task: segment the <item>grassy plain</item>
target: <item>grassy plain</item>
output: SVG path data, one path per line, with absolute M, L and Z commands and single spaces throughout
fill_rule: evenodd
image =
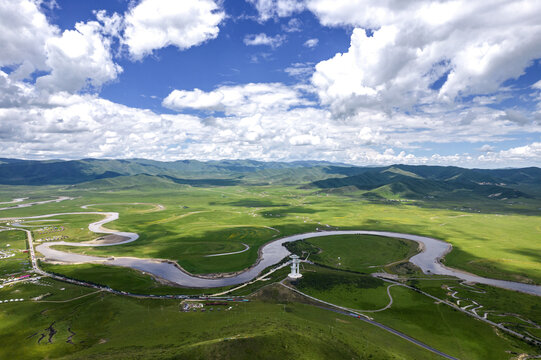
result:
M 196 289 L 184 288 L 176 286 L 167 286 L 157 281 L 151 276 L 140 271 L 122 267 L 93 264 L 60 265 L 56 265 L 45 263 L 41 263 L 41 267 L 46 271 L 73 279 L 81 280 L 90 283 L 109 287 L 115 290 L 129 292 L 133 294 L 139 294 L 144 295 L 148 294 L 163 295 L 172 295 L 179 294 L 183 295 L 200 294 L 204 294 L 208 295 L 226 290 L 230 288 Z
M 172 259 L 192 273 L 232 272 L 246 268 L 256 261 L 258 248 L 264 243 L 287 235 L 330 228 L 395 231 L 430 236 L 450 242 L 455 249 L 444 259 L 448 265 L 490 277 L 541 284 L 541 263 L 540 220 L 529 203 L 497 207 L 492 200 L 477 204 L 410 202 L 373 202 L 353 196 L 288 186 L 177 187 L 165 189 L 151 187 L 116 189 L 98 188 L 63 187 L 12 187 L 11 195 L 42 198 L 65 195 L 76 199 L 24 208 L 0 211 L 0 217 L 17 217 L 77 211 L 117 211 L 121 218 L 105 226 L 113 229 L 136 232 L 141 236 L 134 243 L 103 248 L 69 248 L 73 251 L 106 256 L 129 256 Z M 361 322 L 303 304 L 258 301 L 240 305 L 229 313 L 221 312 L 185 314 L 178 312 L 179 301 L 137 299 L 97 293 L 63 303 L 28 302 L 0 304 L 0 338 L 10 345 L 0 347 L 0 358 L 15 354 L 25 357 L 119 358 L 178 357 L 184 358 L 232 357 L 239 354 L 268 354 L 269 358 L 328 358 L 331 350 L 335 358 L 429 358 L 432 354 Z M 534 353 L 532 348 L 495 330 L 489 326 L 405 288 L 392 287 L 393 307 L 375 314 L 374 318 L 443 351 L 465 359 L 505 359 L 511 357 L 505 351 Z M 416 249 L 416 244 L 394 239 L 354 236 L 311 239 L 309 244 L 324 251 L 310 255 L 310 259 L 335 268 L 363 272 L 377 271 L 384 265 L 411 256 Z M 318 267 L 305 266 L 299 288 L 317 297 L 361 310 L 378 309 L 388 304 L 387 284 L 370 277 Z M 100 265 L 47 265 L 46 269 L 80 279 L 107 285 L 119 290 L 158 294 L 191 293 L 187 289 L 164 287 L 140 272 Z M 531 321 L 539 321 L 538 298 L 487 288 L 486 295 L 471 293 L 468 297 L 478 296 L 480 304 L 503 312 L 514 311 Z M 43 301 L 65 301 L 95 291 L 42 279 L 50 285 L 18 285 L 0 290 L 0 297 L 20 295 L 24 299 L 50 293 Z M 90 240 L 99 236 L 88 232 L 87 224 L 102 217 L 88 214 L 55 217 L 66 229 L 71 241 Z M 53 344 L 38 344 L 34 332 L 41 333 L 54 322 L 56 331 Z M 445 296 L 444 282 L 429 283 L 419 280 L 416 285 L 432 293 Z M 213 257 L 205 255 L 242 250 L 247 243 L 251 249 L 241 254 Z M 237 293 L 248 294 L 261 283 L 243 289 Z M 269 281 L 280 280 L 288 271 L 284 269 Z M 73 345 L 65 342 L 71 332 L 75 332 Z M 0 198 L 10 198 L 0 188 Z M 80 206 L 98 204 L 85 210 Z M 513 322 L 512 316 L 500 320 Z
M 386 203 L 375 203 L 339 194 L 329 195 L 311 190 L 285 186 L 221 187 L 206 188 L 182 186 L 177 189 L 158 189 L 105 191 L 57 190 L 55 194 L 74 196 L 78 199 L 2 212 L 7 216 L 37 215 L 52 212 L 83 211 L 79 206 L 91 203 L 126 203 L 141 202 L 164 205 L 165 210 L 157 212 L 153 205 L 101 205 L 92 207 L 87 211 L 112 210 L 120 212 L 120 219 L 107 225 L 111 228 L 137 232 L 142 236 L 137 242 L 116 247 L 74 250 L 100 255 L 132 256 L 175 259 L 187 270 L 194 273 L 207 273 L 237 271 L 254 263 L 257 257 L 257 248 L 269 240 L 290 234 L 311 231 L 328 225 L 344 229 L 365 229 L 404 232 L 435 237 L 453 243 L 454 250 L 444 259 L 448 265 L 485 276 L 527 282 L 541 283 L 541 269 L 538 265 L 540 261 L 541 243 L 537 240 L 541 234 L 538 216 L 518 214 L 508 209 L 499 213 L 484 213 L 470 207 L 463 211 L 427 207 L 431 204 L 421 202 L 409 203 L 392 202 Z M 250 251 L 232 256 L 208 258 L 204 255 L 241 250 L 244 242 L 251 247 Z
M 520 341 L 495 330 L 490 326 L 478 321 L 443 304 L 436 304 L 433 300 L 407 288 L 393 285 L 389 290 L 393 299 L 393 305 L 384 311 L 372 312 L 366 312 L 367 315 L 387 325 L 392 327 L 447 353 L 462 359 L 509 359 L 509 352 L 536 352 L 533 348 Z M 351 274 L 340 276 L 338 271 L 314 267 L 316 273 L 308 272 L 297 282 L 296 287 L 300 290 L 310 295 L 329 302 L 354 309 L 369 310 L 376 310 L 383 307 L 389 303 L 389 298 L 386 291 L 388 284 L 376 279 L 380 284 L 373 283 L 361 275 Z
M 432 295 L 463 307 L 470 305 L 471 308 L 477 308 L 478 304 L 484 306 L 476 311 L 481 315 L 487 314 L 487 318 L 494 322 L 504 324 L 513 324 L 509 327 L 523 333 L 528 331 L 541 339 L 541 336 L 535 334 L 539 329 L 539 325 L 535 324 L 541 324 L 541 304 L 539 297 L 480 284 L 472 285 L 461 284 L 457 281 L 449 280 L 413 280 L 408 283 Z
M 13 256 L 2 259 L 0 259 L 0 278 L 8 275 L 21 273 L 31 269 L 31 267 L 28 254 L 20 251 L 27 249 L 26 233 L 22 231 L 10 230 L 0 231 L 0 249 L 7 254 L 13 254 Z
M 179 311 L 179 301 L 126 298 L 47 280 L 38 284 L 26 284 L 0 289 L 0 298 L 25 297 L 25 302 L 0 304 L 0 337 L 4 343 L 0 350 L 0 358 L 125 359 L 172 358 L 193 359 L 217 358 L 222 359 L 330 359 L 364 358 L 377 359 L 438 359 L 435 355 L 379 329 L 355 319 L 311 306 L 297 303 L 267 300 L 233 304 L 231 311 L 218 311 L 215 305 L 213 311 L 184 313 Z M 50 294 L 38 303 L 26 299 L 45 294 Z M 49 344 L 49 330 L 51 325 L 55 332 Z M 70 338 L 74 344 L 66 342 Z
M 519 340 L 506 335 L 485 324 L 457 311 L 444 304 L 435 304 L 433 300 L 407 288 L 399 287 L 394 287 L 390 289 L 394 300 L 393 305 L 388 310 L 370 314 L 375 320 L 380 321 L 415 338 L 424 339 L 430 345 L 462 359 L 486 359 L 509 358 L 509 352 L 514 353 L 531 352 L 535 350 Z
M 418 246 L 416 242 L 399 239 L 395 239 L 386 237 L 366 235 L 339 235 L 335 236 L 327 236 L 316 238 L 301 241 L 307 245 L 299 244 L 299 251 L 294 251 L 299 255 L 305 257 L 309 255 L 309 259 L 320 264 L 339 269 L 350 270 L 360 272 L 374 272 L 383 268 L 388 264 L 407 259 L 418 252 Z
M 302 271 L 303 277 L 297 283 L 297 288 L 311 296 L 342 306 L 359 310 L 376 310 L 382 308 L 388 304 L 389 300 L 386 290 L 388 284 L 379 279 L 366 275 L 355 274 L 342 272 L 315 266 L 306 266 L 306 270 Z

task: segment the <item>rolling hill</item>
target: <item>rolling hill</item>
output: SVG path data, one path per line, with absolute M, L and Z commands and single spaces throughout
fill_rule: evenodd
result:
M 265 162 L 250 160 L 233 160 L 211 161 L 183 160 L 168 162 L 140 159 L 119 160 L 97 159 L 35 161 L 35 160 L 0 159 L 0 184 L 9 185 L 69 185 L 81 188 L 129 188 L 145 186 L 172 187 L 181 185 L 198 186 L 272 185 L 292 185 L 312 189 L 344 193 L 359 193 L 364 197 L 374 199 L 438 199 L 480 197 L 498 200 L 541 196 L 538 190 L 541 184 L 541 169 L 533 167 L 518 169 L 468 169 L 450 166 L 428 166 L 396 165 L 381 167 L 360 167 L 317 161 L 279 162 Z

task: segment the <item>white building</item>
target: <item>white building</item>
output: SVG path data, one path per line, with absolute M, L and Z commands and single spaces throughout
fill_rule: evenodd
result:
M 291 273 L 287 276 L 291 279 L 297 279 L 302 277 L 301 273 L 300 275 L 299 265 L 300 263 L 299 256 L 298 256 L 294 254 L 289 257 L 292 259 L 291 268 Z

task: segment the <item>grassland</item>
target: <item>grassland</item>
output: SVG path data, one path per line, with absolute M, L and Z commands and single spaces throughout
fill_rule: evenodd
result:
M 150 358 L 171 359 L 175 358 L 192 359 L 216 358 L 221 359 L 251 359 L 255 357 L 262 359 L 343 359 L 360 358 L 383 359 L 437 359 L 435 355 L 379 329 L 354 319 L 311 306 L 292 302 L 277 302 L 263 299 L 248 303 L 232 304 L 232 310 L 211 311 L 191 313 L 179 312 L 179 300 L 151 300 L 127 298 L 86 290 L 81 294 L 76 287 L 49 280 L 39 284 L 26 284 L 0 290 L 0 299 L 14 296 L 27 298 L 48 294 L 41 302 L 24 301 L 19 303 L 0 304 L 0 337 L 4 344 L 0 349 L 0 358 L 146 359 Z M 46 329 L 52 326 L 55 332 L 49 344 L 49 333 Z M 65 341 L 73 334 L 72 344 Z M 46 335 L 38 345 L 42 333 Z
M 99 255 L 131 256 L 174 259 L 190 272 L 205 273 L 237 271 L 254 263 L 257 257 L 257 248 L 273 238 L 322 228 L 326 224 L 343 229 L 366 229 L 405 232 L 435 237 L 453 243 L 454 250 L 445 258 L 448 265 L 490 277 L 528 282 L 541 283 L 541 270 L 538 264 L 541 251 L 539 217 L 512 213 L 484 213 L 428 208 L 414 204 L 392 203 L 388 204 L 374 203 L 340 195 L 325 195 L 308 190 L 282 186 L 271 187 L 254 187 L 183 188 L 165 193 L 157 191 L 142 192 L 128 191 L 86 193 L 62 191 L 62 194 L 78 195 L 82 198 L 53 205 L 47 204 L 26 209 L 11 210 L 5 214 L 32 214 L 68 211 L 81 211 L 80 206 L 88 203 L 145 202 L 166 206 L 164 211 L 150 211 L 153 205 L 112 205 L 93 207 L 92 210 L 114 210 L 120 212 L 120 219 L 107 225 L 112 228 L 137 232 L 142 236 L 137 242 L 107 249 L 72 249 Z M 242 250 L 242 242 L 251 245 L 250 251 L 226 257 L 204 258 L 209 254 Z
M 541 324 L 541 305 L 539 297 L 479 284 L 474 286 L 470 285 L 462 284 L 456 281 L 448 280 L 411 280 L 410 284 L 432 295 L 463 307 L 470 305 L 473 309 L 479 305 L 472 306 L 478 304 L 484 306 L 476 311 L 482 315 L 486 314 L 489 320 L 502 324 L 521 333 L 529 333 L 540 338 L 539 329 L 539 324 Z
M 8 231 L 0 231 L 0 250 L 7 254 L 12 254 L 13 256 L 2 259 L 0 259 L 0 278 L 4 277 L 8 275 L 13 275 L 21 273 L 31 269 L 31 265 L 29 263 L 29 257 L 27 253 L 23 253 L 22 251 L 27 249 L 26 234 L 22 231 L 6 230 Z
M 518 214 L 508 207 L 501 207 L 498 214 L 488 205 L 480 202 L 475 209 L 471 203 L 462 208 L 456 204 L 449 204 L 449 209 L 429 208 L 430 203 L 418 201 L 413 203 L 374 203 L 350 196 L 337 194 L 333 195 L 287 186 L 264 186 L 196 187 L 180 186 L 176 189 L 108 190 L 87 191 L 76 189 L 38 189 L 38 197 L 49 191 L 50 196 L 63 195 L 78 197 L 74 200 L 4 211 L 1 216 L 26 216 L 57 212 L 84 211 L 79 206 L 87 204 L 115 204 L 90 207 L 88 211 L 106 210 L 120 212 L 120 219 L 107 225 L 111 228 L 137 232 L 142 236 L 137 242 L 116 247 L 88 249 L 72 249 L 99 255 L 134 256 L 177 260 L 187 270 L 194 273 L 208 273 L 237 271 L 254 263 L 257 257 L 257 248 L 269 240 L 290 234 L 309 231 L 329 225 L 343 229 L 366 229 L 405 232 L 435 237 L 450 242 L 455 249 L 444 259 L 448 265 L 484 276 L 526 282 L 541 283 L 541 269 L 538 265 L 540 261 L 541 243 L 537 240 L 541 234 L 538 216 Z M 205 258 L 209 254 L 242 250 L 242 242 L 251 245 L 250 251 L 225 257 Z M 76 224 L 74 215 L 73 226 L 68 220 L 61 223 L 73 229 L 84 228 L 83 224 Z M 74 235 L 73 239 L 88 239 L 92 234 Z M 166 209 L 157 212 L 153 204 L 162 204 Z M 81 215 L 80 219 L 91 220 L 90 215 Z M 517 203 L 516 208 L 530 205 Z M 148 204 L 128 205 L 135 202 Z
M 339 235 L 314 238 L 302 241 L 303 244 L 292 243 L 294 244 L 290 249 L 299 255 L 305 257 L 309 255 L 309 259 L 320 264 L 335 268 L 360 272 L 373 272 L 379 269 L 380 270 L 389 264 L 405 260 L 412 256 L 418 252 L 418 247 L 417 243 L 401 239 L 395 239 L 386 237 L 366 235 Z
M 312 266 L 295 285 L 301 291 L 322 300 L 353 309 L 368 310 L 366 314 L 383 323 L 423 341 L 429 345 L 459 358 L 470 359 L 489 359 L 508 358 L 508 352 L 521 353 L 525 351 L 536 351 L 523 342 L 495 331 L 488 325 L 480 322 L 444 304 L 434 302 L 434 300 L 409 289 L 398 286 L 389 287 L 393 302 L 391 307 L 384 309 L 390 300 L 387 294 L 387 288 L 389 284 L 377 279 L 361 275 Z
M 246 268 L 256 261 L 258 248 L 264 243 L 287 235 L 330 228 L 397 231 L 435 237 L 450 242 L 454 249 L 445 259 L 448 265 L 485 276 L 541 284 L 540 216 L 533 215 L 533 203 L 516 204 L 517 210 L 485 203 L 474 204 L 411 202 L 373 202 L 356 196 L 288 186 L 254 186 L 192 187 L 181 185 L 168 188 L 95 188 L 88 190 L 76 187 L 17 188 L 9 193 L 44 199 L 62 195 L 76 197 L 72 200 L 0 212 L 0 217 L 17 217 L 77 211 L 117 211 L 121 218 L 106 225 L 112 229 L 137 232 L 141 238 L 132 243 L 104 248 L 69 249 L 88 254 L 172 259 L 192 273 L 232 272 Z M 15 354 L 23 358 L 176 358 L 249 358 L 257 353 L 272 358 L 329 358 L 331 351 L 335 358 L 373 358 L 430 359 L 432 355 L 395 337 L 360 322 L 304 304 L 262 299 L 235 307 L 231 312 L 179 313 L 179 301 L 138 299 L 98 293 L 63 303 L 28 302 L 0 304 L 0 338 L 10 345 L 0 347 L 0 359 Z M 461 313 L 410 290 L 395 286 L 389 290 L 394 300 L 392 308 L 373 314 L 374 318 L 443 351 L 465 359 L 506 359 L 512 356 L 505 351 L 535 353 L 535 349 Z M 366 273 L 381 270 L 385 265 L 410 257 L 416 250 L 416 244 L 401 240 L 366 236 L 312 238 L 306 245 L 311 260 L 332 268 Z M 376 310 L 388 305 L 387 284 L 365 275 L 313 266 L 305 266 L 299 288 L 312 295 L 342 305 L 362 310 Z M 80 265 L 44 265 L 45 269 L 75 278 L 141 294 L 181 294 L 208 292 L 169 287 L 155 282 L 150 276 L 129 269 L 84 264 Z M 489 309 L 501 312 L 504 316 L 489 313 L 489 319 L 515 323 L 520 328 L 520 320 L 504 314 L 511 311 L 538 323 L 540 318 L 537 298 L 485 287 L 485 293 L 465 292 L 463 296 L 475 299 Z M 19 296 L 26 299 L 49 293 L 42 301 L 63 301 L 89 294 L 94 290 L 42 279 L 49 285 L 22 284 L 0 290 L 0 297 Z M 35 222 L 26 225 L 62 225 L 69 241 L 87 241 L 99 236 L 88 231 L 87 224 L 101 219 L 101 215 L 58 215 L 55 222 Z M 417 280 L 413 285 L 453 302 L 444 286 L 460 286 L 455 282 Z M 37 343 L 35 332 L 41 333 L 54 322 L 57 333 L 52 344 Z M 0 232 L 0 245 L 15 238 L 19 247 L 25 248 L 24 232 Z M 284 269 L 265 283 L 257 283 L 235 292 L 246 295 L 266 284 L 281 280 L 288 271 Z M 242 250 L 247 243 L 251 249 L 241 254 L 213 257 L 205 255 Z M 64 343 L 74 331 L 74 344 Z M 10 198 L 0 188 L 0 198 Z M 81 205 L 99 204 L 84 210 Z
M 183 287 L 165 285 L 157 281 L 151 276 L 136 270 L 120 267 L 97 264 L 56 265 L 46 263 L 41 263 L 41 267 L 46 271 L 73 279 L 79 280 L 93 284 L 109 287 L 115 290 L 144 295 L 148 294 L 163 295 L 173 295 L 178 294 L 182 295 L 201 294 L 210 294 L 228 290 L 229 288 L 198 289 L 182 288 Z
M 303 271 L 303 277 L 297 283 L 297 288 L 302 291 L 312 296 L 335 304 L 353 309 L 364 310 L 375 310 L 385 307 L 389 301 L 386 291 L 388 284 L 379 279 L 370 276 L 341 272 L 314 266 L 307 266 Z

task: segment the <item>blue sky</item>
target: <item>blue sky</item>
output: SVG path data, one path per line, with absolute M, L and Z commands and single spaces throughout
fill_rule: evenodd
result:
M 363 0 L 194 0 L 80 1 L 0 0 L 0 43 L 5 50 L 0 55 L 0 157 L 43 159 L 54 158 L 150 158 L 159 160 L 244 158 L 278 161 L 314 159 L 369 165 L 398 163 L 454 165 L 472 167 L 541 166 L 541 19 L 541 4 L 536 0 L 510 1 L 437 1 L 421 0 L 414 2 Z

